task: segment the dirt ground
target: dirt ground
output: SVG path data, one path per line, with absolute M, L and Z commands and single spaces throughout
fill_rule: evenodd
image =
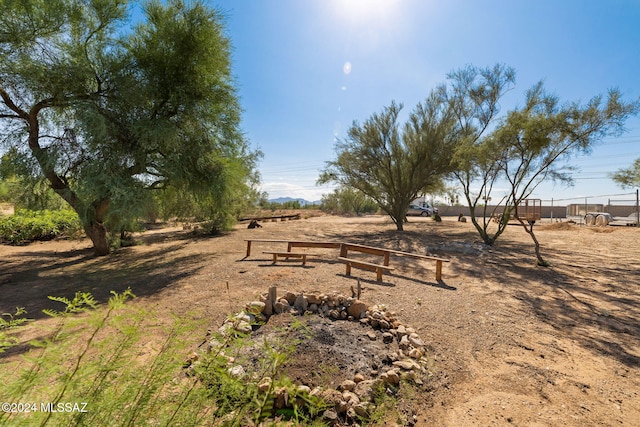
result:
M 210 320 L 209 326 L 218 327 L 228 313 L 236 311 L 274 284 L 280 290 L 349 293 L 359 277 L 363 286 L 362 299 L 371 304 L 385 304 L 403 323 L 413 326 L 427 345 L 433 364 L 432 382 L 419 401 L 417 425 L 466 426 L 514 425 L 525 426 L 640 426 L 640 229 L 629 227 L 590 228 L 562 223 L 536 225 L 543 255 L 553 266 L 549 268 L 535 267 L 531 240 L 518 225 L 510 226 L 492 249 L 480 243 L 472 225 L 447 218 L 438 224 L 428 218 L 411 218 L 404 232 L 397 232 L 387 217 L 375 216 L 352 218 L 317 216 L 295 221 L 263 222 L 263 228 L 246 230 L 246 224 L 221 237 L 196 237 L 179 227 L 157 227 L 141 236 L 144 244 L 120 250 L 108 257 L 94 258 L 88 241 L 61 241 L 36 243 L 26 246 L 0 246 L 0 312 L 11 312 L 22 305 L 35 321 L 25 327 L 24 337 L 29 337 L 29 328 L 48 321 L 40 310 L 57 306 L 47 296 L 73 296 L 76 290 L 91 291 L 99 301 L 106 301 L 111 290 L 122 291 L 129 286 L 138 297 L 133 303 L 157 309 L 160 322 L 169 321 L 171 313 L 183 315 L 194 310 Z M 372 272 L 354 269 L 351 277 L 345 276 L 345 265 L 337 261 L 336 249 L 308 249 L 314 254 L 303 267 L 299 261 L 279 262 L 274 266 L 264 250 L 285 249 L 283 244 L 254 243 L 251 257 L 245 258 L 246 238 L 345 241 L 449 258 L 443 269 L 443 280 L 436 283 L 434 262 L 394 256 L 390 262 L 396 269 L 378 284 Z M 27 347 L 23 344 L 0 356 L 0 364 L 19 355 Z M 317 358 L 307 357 L 310 371 L 323 363 L 327 353 L 318 352 Z M 196 347 L 207 333 L 204 326 L 201 335 L 188 337 Z

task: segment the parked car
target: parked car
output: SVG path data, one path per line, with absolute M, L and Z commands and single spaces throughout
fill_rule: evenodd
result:
M 418 205 L 411 204 L 408 209 L 406 215 L 431 216 L 438 213 L 438 209 L 434 207 L 429 204 L 423 204 L 422 206 Z

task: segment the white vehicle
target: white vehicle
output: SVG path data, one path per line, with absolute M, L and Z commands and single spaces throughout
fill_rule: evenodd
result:
M 407 211 L 407 215 L 431 216 L 438 213 L 438 208 L 433 207 L 430 203 L 424 202 L 419 205 L 413 204 L 410 205 Z

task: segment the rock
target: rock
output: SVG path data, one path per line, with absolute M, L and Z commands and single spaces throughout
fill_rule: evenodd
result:
M 307 310 L 308 306 L 308 302 L 306 298 L 302 295 L 298 295 L 295 300 L 293 305 L 295 309 L 299 311 L 301 313 L 303 313 Z
M 241 322 L 237 322 L 237 324 L 233 325 L 233 327 L 237 332 L 245 334 L 248 334 L 252 332 L 252 328 L 251 324 L 245 321 L 239 321 Z
M 422 349 L 420 348 L 414 348 L 409 351 L 409 357 L 413 359 L 419 359 L 423 357 L 424 355 L 424 353 Z
M 281 314 L 285 312 L 288 312 L 291 308 L 289 304 L 278 301 L 274 305 L 274 310 L 276 314 Z
M 318 305 L 321 304 L 322 300 L 320 296 L 316 294 L 308 294 L 304 296 L 306 297 L 309 304 L 314 304 Z
M 368 419 L 369 415 L 368 409 L 368 405 L 361 403 L 360 403 L 352 407 L 357 416 L 363 419 Z
M 248 312 L 254 315 L 257 315 L 262 313 L 264 309 L 266 304 L 264 302 L 260 301 L 252 301 L 247 304 L 245 308 L 247 312 Z
M 244 368 L 240 365 L 236 365 L 228 369 L 228 373 L 233 376 L 238 378 L 244 376 L 246 372 L 245 372 Z
M 401 337 L 407 334 L 406 330 L 404 325 L 401 325 L 397 326 L 397 335 L 399 339 L 403 338 Z
M 317 304 L 313 303 L 315 304 L 309 304 L 308 310 L 313 313 L 318 313 L 319 309 Z
M 356 405 L 360 403 L 360 399 L 356 393 L 349 391 L 344 391 L 342 394 L 342 399 L 346 402 L 351 406 L 352 406 Z
M 354 376 L 353 380 L 356 384 L 361 382 L 364 381 L 365 381 L 365 376 L 360 373 L 356 373 Z
M 360 397 L 360 401 L 370 401 L 373 394 L 373 390 L 380 380 L 377 379 L 375 380 L 365 380 L 357 383 L 354 393 Z
M 392 333 L 386 332 L 382 334 L 383 342 L 387 344 L 394 342 L 394 336 Z
M 386 374 L 387 382 L 392 385 L 398 385 L 400 381 L 400 377 L 397 371 L 393 369 L 391 369 L 384 374 Z
M 408 359 L 404 359 L 402 360 L 394 361 L 393 364 L 394 366 L 399 367 L 405 370 L 418 370 L 421 368 L 420 367 L 417 363 L 412 360 Z
M 327 420 L 332 423 L 338 420 L 338 413 L 335 411 L 331 409 L 326 409 L 323 414 L 323 418 Z
M 297 391 L 300 393 L 305 394 L 309 394 L 311 393 L 311 389 L 309 386 L 303 385 L 298 385 L 297 387 Z
M 218 330 L 218 331 L 222 336 L 227 337 L 233 334 L 233 325 L 230 323 L 224 323 Z
M 381 329 L 386 330 L 390 329 L 391 327 L 390 323 L 386 320 L 382 319 L 380 320 L 379 321 L 379 325 Z
M 416 335 L 418 334 L 411 334 L 409 337 L 409 341 L 414 347 L 418 347 L 421 348 L 425 346 L 425 343 Z
M 383 360 L 383 362 L 392 363 L 400 359 L 397 353 L 398 352 L 389 352 L 391 353 L 387 354 Z
M 370 323 L 370 319 L 367 317 L 363 317 L 365 318 L 362 318 L 358 321 L 363 325 L 368 325 Z
M 359 300 L 354 300 L 352 304 L 348 307 L 347 311 L 349 315 L 354 317 L 356 319 L 361 319 L 364 315 L 368 309 L 367 304 Z
M 400 348 L 402 348 L 404 349 L 409 347 L 410 346 L 410 342 L 407 336 L 405 335 L 404 337 L 403 335 L 399 343 Z
M 355 389 L 356 385 L 356 384 L 354 381 L 350 380 L 345 380 L 340 384 L 339 389 L 342 390 L 348 391 L 352 391 Z
M 347 412 L 350 408 L 349 403 L 343 400 L 340 400 L 335 406 L 336 409 L 339 414 L 343 414 Z
M 283 299 L 286 299 L 288 303 L 288 304 L 293 306 L 297 297 L 296 294 L 295 294 L 291 292 L 286 292 L 283 297 Z
M 372 341 L 373 341 L 377 340 L 377 336 L 376 336 L 375 332 L 371 331 L 368 331 L 366 334 L 367 337 Z
M 329 317 L 333 319 L 339 319 L 340 315 L 340 312 L 337 310 L 334 309 L 329 311 Z
M 373 329 L 379 329 L 379 321 L 377 319 L 373 318 L 370 319 L 370 324 Z
M 342 399 L 342 394 L 338 390 L 332 389 L 323 389 L 316 395 L 330 406 L 334 406 L 338 404 Z
M 258 385 L 258 390 L 261 392 L 266 392 L 270 389 L 272 382 L 272 381 L 271 377 L 264 377 L 260 382 Z

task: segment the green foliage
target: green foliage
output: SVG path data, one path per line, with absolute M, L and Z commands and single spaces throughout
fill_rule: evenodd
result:
M 64 311 L 49 310 L 47 309 L 43 310 L 44 313 L 53 317 L 67 315 L 71 313 L 79 313 L 91 309 L 95 309 L 98 303 L 89 292 L 75 292 L 74 298 L 70 300 L 64 297 L 49 296 L 48 298 L 53 301 L 59 302 L 65 305 Z M 129 295 L 131 290 L 128 290 L 124 295 Z
M 26 317 L 20 317 L 27 312 L 24 307 L 17 307 L 15 313 L 3 313 L 0 317 L 0 330 L 6 329 L 13 328 L 29 321 Z
M 17 340 L 15 337 L 7 335 L 6 330 L 14 328 L 29 321 L 26 317 L 21 316 L 27 313 L 24 307 L 17 307 L 15 313 L 3 313 L 0 317 L 0 354 L 4 352 L 8 348 L 16 344 Z
M 258 176 L 255 168 L 260 152 L 251 150 L 239 129 L 240 109 L 231 73 L 230 42 L 225 35 L 222 15 L 203 3 L 178 0 L 144 2 L 142 15 L 135 26 L 127 15 L 134 5 L 134 0 L 111 0 L 84 2 L 32 0 L 27 2 L 7 0 L 0 3 L 0 56 L 0 119 L 3 123 L 2 142 L 19 157 L 27 160 L 17 177 L 43 180 L 77 212 L 99 256 L 108 253 L 108 231 L 127 232 L 130 222 L 154 210 L 150 190 L 160 192 L 158 199 L 169 198 L 164 205 L 166 215 L 175 215 L 175 210 L 192 208 L 195 215 L 210 220 L 214 229 L 228 228 L 241 209 L 254 203 Z M 175 203 L 176 194 L 185 194 L 188 203 Z
M 297 199 L 287 201 L 279 202 L 271 201 L 267 200 L 265 193 L 260 198 L 258 202 L 258 206 L 262 209 L 269 210 L 309 210 L 318 208 L 318 204 L 307 203 L 303 204 Z
M 70 210 L 58 211 L 39 211 L 17 210 L 14 215 L 0 218 L 0 241 L 2 241 L 14 244 L 34 241 L 39 240 L 49 240 L 63 236 L 72 236 L 78 233 L 81 229 L 80 222 L 76 213 Z
M 22 426 L 43 425 L 56 426 L 209 425 L 237 426 L 291 420 L 299 425 L 323 425 L 316 419 L 326 408 L 323 402 L 281 375 L 281 369 L 303 337 L 309 335 L 304 322 L 294 319 L 290 327 L 281 334 L 281 338 L 252 347 L 251 341 L 241 337 L 220 338 L 220 347 L 202 357 L 193 364 L 195 376 L 184 376 L 184 356 L 192 351 L 192 340 L 183 339 L 205 328 L 204 322 L 195 320 L 192 314 L 183 315 L 164 327 L 157 324 L 155 314 L 126 303 L 134 296 L 129 289 L 122 293 L 113 292 L 106 307 L 101 307 L 89 293 L 79 292 L 72 298 L 49 297 L 65 306 L 62 310 L 49 312 L 58 323 L 51 329 L 32 324 L 43 339 L 30 342 L 31 350 L 20 361 L 8 362 L 0 372 L 4 401 L 11 403 L 36 403 L 36 409 L 28 413 L 0 412 L 0 426 Z M 237 363 L 247 363 L 248 358 L 256 361 L 255 375 L 238 378 L 230 374 L 229 356 L 235 357 Z M 44 411 L 41 404 L 56 406 L 65 402 L 77 403 L 79 411 L 71 413 Z M 291 404 L 278 410 L 274 402 L 277 394 L 286 393 Z M 268 376 L 274 379 L 267 391 L 259 391 L 257 384 Z M 7 318 L 9 323 L 23 313 L 19 310 Z M 0 333 L 0 345 L 6 337 Z M 150 344 L 149 332 L 155 337 Z
M 451 172 L 451 156 L 454 141 L 453 132 L 454 117 L 450 106 L 441 97 L 437 91 L 433 91 L 424 102 L 417 105 L 409 115 L 407 122 L 402 126 L 397 122 L 402 106 L 394 102 L 379 113 L 375 113 L 361 125 L 356 122 L 349 129 L 347 138 L 336 143 L 337 160 L 328 162 L 319 179 L 319 183 L 335 182 L 344 188 L 353 188 L 374 200 L 376 204 L 392 218 L 398 230 L 402 230 L 407 208 L 419 194 L 441 186 L 441 182 L 445 175 Z
M 586 153 L 603 137 L 622 133 L 626 119 L 640 110 L 640 102 L 625 103 L 617 90 L 610 90 L 606 98 L 597 95 L 584 105 L 576 102 L 561 104 L 557 97 L 547 93 L 540 81 L 526 92 L 524 105 L 509 112 L 498 121 L 498 102 L 503 94 L 516 80 L 513 69 L 498 65 L 493 68 L 482 69 L 470 67 L 450 74 L 451 85 L 441 90 L 451 103 L 460 119 L 456 130 L 459 138 L 454 158 L 456 169 L 455 175 L 462 187 L 470 209 L 471 220 L 485 243 L 492 245 L 508 225 L 505 221 L 497 222 L 497 229 L 489 230 L 490 220 L 496 212 L 487 213 L 486 200 L 491 200 L 495 183 L 507 182 L 507 189 L 496 204 L 501 206 L 505 215 L 514 215 L 534 241 L 539 266 L 548 264 L 540 257 L 539 247 L 532 225 L 519 218 L 518 207 L 543 181 L 548 180 L 571 183 L 571 166 L 561 163 L 577 153 Z M 495 124 L 495 128 L 490 131 L 490 124 Z M 471 190 L 479 187 L 479 191 Z
M 366 213 L 374 213 L 379 209 L 375 201 L 361 192 L 352 188 L 339 188 L 330 193 L 322 196 L 321 209 L 326 212 L 337 214 L 358 215 Z
M 0 157 L 0 202 L 9 202 L 13 204 L 16 209 L 43 210 L 47 209 L 54 210 L 60 210 L 69 207 L 51 188 L 48 182 L 40 176 L 32 174 L 33 166 L 32 161 L 22 153 L 15 148 L 11 148 Z
M 640 187 L 640 158 L 636 159 L 630 167 L 620 169 L 612 175 L 612 179 L 624 188 L 625 187 Z
M 28 413 L 0 412 L 0 426 L 15 426 L 47 425 L 52 426 L 76 426 L 187 425 L 210 425 L 212 420 L 208 409 L 212 404 L 205 389 L 182 375 L 182 363 L 189 346 L 182 338 L 203 327 L 202 322 L 196 321 L 188 314 L 164 327 L 148 320 L 155 318 L 155 314 L 125 304 L 133 295 L 129 289 L 122 293 L 113 293 L 107 307 L 92 307 L 94 299 L 87 293 L 70 300 L 54 298 L 66 305 L 57 317 L 58 323 L 53 330 L 41 329 L 40 334 L 48 338 L 30 343 L 32 348 L 22 361 L 8 363 L 0 373 L 4 402 L 36 402 L 36 411 Z M 65 402 L 78 403 L 83 412 L 46 412 L 41 409 L 40 403 L 56 405 Z M 149 330 L 161 337 L 158 346 L 149 346 Z M 79 307 L 87 308 L 80 314 L 76 313 Z

